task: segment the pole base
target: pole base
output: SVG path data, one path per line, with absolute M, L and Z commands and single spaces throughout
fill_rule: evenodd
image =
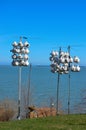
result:
M 17 119 L 20 120 L 21 119 L 20 116 L 17 116 Z

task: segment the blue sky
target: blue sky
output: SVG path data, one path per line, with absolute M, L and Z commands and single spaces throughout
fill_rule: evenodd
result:
M 59 50 L 60 45 L 61 46 L 63 51 L 67 51 L 67 46 L 70 45 L 71 47 L 71 54 L 72 56 L 76 55 L 80 57 L 81 63 L 80 61 L 80 65 L 86 65 L 86 57 L 85 53 L 86 49 L 86 1 L 84 0 L 0 0 L 0 64 L 11 64 L 12 58 L 11 60 L 11 55 L 10 50 L 12 49 L 12 45 L 13 41 L 19 41 L 19 36 L 24 36 L 28 37 L 28 41 L 30 44 L 30 55 L 29 53 L 30 58 L 30 62 L 33 64 L 41 64 L 43 65 L 50 64 L 49 57 L 51 55 L 49 55 L 52 50 Z

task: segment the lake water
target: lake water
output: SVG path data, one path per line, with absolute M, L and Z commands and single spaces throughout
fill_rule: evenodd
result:
M 30 104 L 37 106 L 50 106 L 51 101 L 53 102 L 56 107 L 57 84 L 58 74 L 55 74 L 51 73 L 50 68 L 50 66 L 32 66 L 31 70 L 30 87 Z M 0 100 L 6 99 L 7 98 L 13 100 L 18 100 L 18 67 L 8 66 L 0 66 Z M 80 110 L 79 109 L 83 103 L 83 97 L 85 100 L 86 90 L 86 67 L 81 67 L 81 71 L 79 72 L 71 72 L 70 75 L 70 108 L 72 112 L 76 112 L 76 109 Z M 59 96 L 59 101 L 61 108 L 62 109 L 66 111 L 67 111 L 68 107 L 68 96 L 69 90 L 68 92 L 69 83 L 69 79 L 68 74 L 62 74 L 64 75 L 60 75 Z M 27 91 L 27 89 L 29 85 L 29 67 L 22 67 L 22 88 L 23 92 Z M 85 102 L 84 105 L 80 112 L 85 111 L 86 106 Z

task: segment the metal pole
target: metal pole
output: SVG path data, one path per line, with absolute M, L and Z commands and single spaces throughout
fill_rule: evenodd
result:
M 69 63 L 69 79 L 68 92 L 68 114 L 70 114 L 70 61 Z M 69 58 L 70 56 L 70 46 L 68 46 Z
M 29 74 L 29 80 L 28 93 L 28 107 L 30 104 L 30 87 L 31 75 L 31 69 L 32 65 L 30 63 Z
M 19 91 L 18 100 L 18 117 L 17 117 L 20 121 L 21 117 L 20 109 L 21 105 L 21 66 L 19 66 L 19 82 L 18 93 Z
M 58 72 L 58 76 L 57 85 L 57 102 L 56 113 L 58 116 L 59 112 L 59 98 L 58 100 L 59 96 L 59 86 L 60 74 Z
M 19 80 L 18 93 L 18 117 L 17 117 L 20 121 L 21 117 L 20 109 L 21 107 L 21 66 L 19 66 Z M 20 42 L 22 42 L 22 37 L 20 35 Z
M 69 81 L 68 94 L 68 114 L 70 114 L 70 72 L 69 74 Z
M 20 43 L 18 43 L 14 42 L 13 45 L 13 49 L 10 51 L 13 53 L 12 58 L 13 60 L 12 65 L 15 66 L 19 66 L 18 70 L 19 68 L 18 78 L 19 82 L 18 83 L 18 116 L 17 117 L 20 121 L 21 117 L 21 109 L 20 111 L 21 105 L 21 67 L 24 66 L 28 66 L 28 64 L 29 64 L 27 60 L 28 60 L 28 56 L 27 55 L 29 52 L 30 51 L 26 48 L 30 45 L 26 42 L 23 46 L 22 39 L 22 38 L 27 39 L 26 37 L 20 37 Z
M 59 99 L 58 101 L 59 95 L 59 83 L 60 77 L 60 73 L 58 71 L 58 75 L 57 88 L 57 102 L 56 113 L 58 116 L 59 112 Z M 60 46 L 59 51 L 59 57 L 60 59 L 61 48 Z M 60 64 L 60 63 L 59 62 L 59 64 Z

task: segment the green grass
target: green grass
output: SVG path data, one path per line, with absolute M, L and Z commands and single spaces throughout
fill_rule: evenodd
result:
M 86 130 L 86 115 L 60 115 L 62 116 L 52 117 L 42 118 L 28 119 L 17 121 L 19 120 L 14 121 L 4 122 L 0 122 L 0 130 Z

